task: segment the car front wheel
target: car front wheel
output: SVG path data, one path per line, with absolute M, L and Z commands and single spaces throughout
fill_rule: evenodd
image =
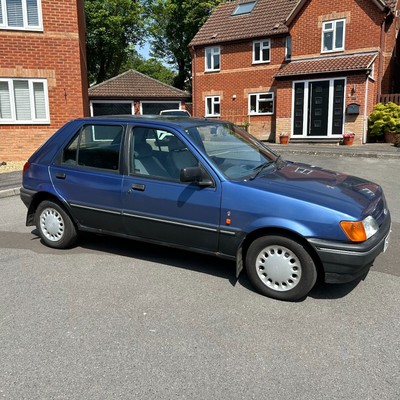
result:
M 67 248 L 72 246 L 76 240 L 77 236 L 77 232 L 74 224 L 69 216 L 61 206 L 54 202 L 46 200 L 40 203 L 36 211 L 36 225 L 43 243 L 50 247 L 62 249 Z
M 308 294 L 315 284 L 317 277 L 317 272 L 315 264 L 312 258 L 306 249 L 300 244 L 289 238 L 282 236 L 265 236 L 257 239 L 251 244 L 248 250 L 246 258 L 246 271 L 251 282 L 260 293 L 269 297 L 281 300 L 292 301 L 300 300 Z

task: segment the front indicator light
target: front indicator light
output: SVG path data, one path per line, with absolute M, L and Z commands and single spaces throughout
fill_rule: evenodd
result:
M 374 218 L 369 216 L 362 221 L 341 221 L 340 224 L 341 227 L 349 239 L 354 242 L 362 242 L 366 240 L 372 236 L 377 232 L 379 228 Z

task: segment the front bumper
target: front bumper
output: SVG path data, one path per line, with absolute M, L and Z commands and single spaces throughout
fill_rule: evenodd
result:
M 387 244 L 388 237 L 391 229 L 391 219 L 389 211 L 386 218 L 377 233 L 365 242 L 361 243 L 353 243 L 349 244 L 327 241 L 316 239 L 309 239 L 309 241 L 321 260 L 325 275 L 325 282 L 330 283 L 343 283 L 352 281 L 364 275 L 372 265 L 376 257 L 385 250 L 385 243 Z

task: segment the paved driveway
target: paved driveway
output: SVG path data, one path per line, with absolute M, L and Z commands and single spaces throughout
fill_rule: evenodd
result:
M 336 168 L 360 172 L 384 184 L 392 208 L 393 222 L 392 244 L 387 253 L 379 257 L 364 281 L 345 285 L 318 285 L 302 303 L 287 303 L 271 300 L 253 292 L 245 276 L 235 283 L 233 263 L 212 258 L 135 242 L 88 235 L 72 250 L 58 251 L 44 247 L 24 222 L 26 210 L 17 197 L 0 199 L 0 398 L 13 399 L 305 399 L 400 399 L 400 351 L 399 342 L 400 276 L 399 272 L 400 246 L 399 180 L 381 176 L 384 170 L 399 171 L 399 160 L 381 164 L 313 158 L 313 164 L 335 163 Z

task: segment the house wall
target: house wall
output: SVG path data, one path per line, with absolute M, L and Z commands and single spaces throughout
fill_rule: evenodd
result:
M 295 18 L 289 28 L 292 39 L 292 60 L 368 52 L 377 52 L 378 56 L 375 62 L 374 79 L 367 78 L 366 72 L 349 74 L 343 73 L 324 75 L 313 75 L 275 80 L 274 76 L 285 63 L 285 37 L 271 37 L 271 61 L 267 64 L 252 64 L 252 39 L 238 43 L 221 43 L 221 70 L 217 72 L 205 72 L 204 47 L 196 47 L 193 54 L 194 98 L 194 116 L 205 116 L 205 96 L 221 96 L 221 118 L 230 120 L 238 124 L 250 123 L 249 131 L 259 138 L 265 140 L 271 139 L 279 142 L 279 132 L 292 132 L 292 81 L 333 78 L 347 78 L 345 108 L 351 103 L 360 103 L 360 114 L 356 116 L 344 115 L 344 132 L 351 131 L 356 133 L 356 143 L 365 142 L 366 120 L 376 101 L 378 90 L 378 78 L 381 49 L 381 25 L 385 15 L 371 0 L 356 0 L 352 1 L 334 0 L 309 0 Z M 345 51 L 321 53 L 323 21 L 346 18 Z M 390 62 L 396 37 L 396 23 L 387 23 L 381 68 L 382 78 L 382 91 L 389 91 L 393 85 L 395 71 Z M 248 94 L 265 91 L 275 92 L 275 113 L 270 116 L 254 116 L 248 114 Z
M 23 161 L 60 127 L 67 121 L 71 119 L 88 115 L 87 80 L 86 76 L 84 8 L 83 0 L 68 0 L 48 1 L 42 0 L 43 32 L 19 31 L 0 29 L 0 77 L 9 78 L 40 78 L 47 79 L 50 117 L 50 124 L 42 125 L 37 124 L 21 125 L 14 124 L 6 125 L 0 124 L 0 161 Z
M 201 117 L 205 116 L 205 96 L 220 96 L 221 106 L 221 118 L 229 120 L 241 125 L 250 124 L 249 130 L 263 140 L 267 140 L 275 129 L 275 120 L 274 115 L 249 115 L 248 93 L 272 92 L 276 94 L 276 83 L 273 77 L 278 71 L 284 61 L 285 53 L 285 37 L 273 37 L 271 41 L 271 59 L 269 63 L 252 64 L 252 50 L 253 44 L 252 40 L 240 43 L 221 44 L 221 70 L 217 72 L 205 72 L 205 48 L 196 48 L 193 60 L 193 72 L 195 79 L 193 112 L 195 116 Z

